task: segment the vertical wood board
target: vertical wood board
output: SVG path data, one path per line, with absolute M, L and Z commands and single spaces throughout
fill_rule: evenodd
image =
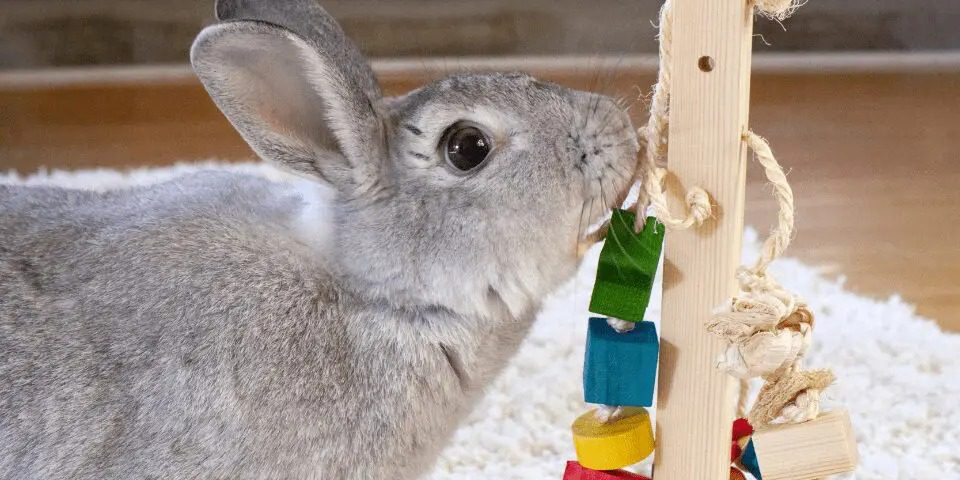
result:
M 707 333 L 704 325 L 712 310 L 736 292 L 734 274 L 740 262 L 743 221 L 746 144 L 740 139 L 747 126 L 751 51 L 752 12 L 747 1 L 725 0 L 674 0 L 671 110 L 668 164 L 673 177 L 668 177 L 667 186 L 674 203 L 680 204 L 685 189 L 697 184 L 707 190 L 715 207 L 716 218 L 696 229 L 668 232 L 666 241 L 661 348 L 661 366 L 657 418 L 657 448 L 654 473 L 657 480 L 726 480 L 729 476 L 730 429 L 734 416 L 735 381 L 714 367 L 716 358 L 723 350 L 723 342 Z M 700 69 L 706 63 L 713 64 L 710 72 Z M 702 56 L 709 56 L 713 62 L 700 61 Z

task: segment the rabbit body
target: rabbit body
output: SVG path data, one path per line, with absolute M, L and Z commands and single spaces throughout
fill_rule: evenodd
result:
M 529 327 L 533 306 L 517 318 L 502 310 L 494 321 L 458 315 L 443 308 L 395 307 L 344 287 L 319 246 L 299 233 L 298 219 L 307 206 L 296 189 L 262 179 L 221 172 L 207 173 L 150 187 L 102 193 L 1 186 L 0 253 L 0 478 L 411 478 L 423 471 L 488 379 L 501 367 Z
M 0 187 L 0 478 L 413 479 L 424 473 L 487 385 L 519 346 L 545 296 L 574 273 L 590 226 L 623 197 L 633 177 L 639 145 L 630 121 L 619 105 L 605 96 L 566 89 L 519 73 L 455 74 L 398 97 L 383 97 L 371 68 L 329 15 L 313 1 L 221 0 L 216 4 L 219 22 L 200 33 L 190 54 L 195 71 L 216 104 L 260 157 L 302 175 L 302 181 L 280 182 L 221 172 L 199 174 L 152 186 L 100 193 L 48 188 Z

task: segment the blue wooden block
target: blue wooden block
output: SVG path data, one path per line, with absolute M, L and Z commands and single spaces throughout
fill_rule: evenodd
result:
M 740 458 L 740 464 L 758 480 L 762 480 L 762 478 L 758 460 L 752 440 L 750 440 L 747 444 Z
M 584 391 L 585 401 L 589 403 L 618 406 L 637 406 L 648 407 L 652 405 L 658 360 L 659 346 L 655 325 L 647 321 L 636 323 L 634 330 L 624 333 L 619 333 L 609 326 L 605 318 L 593 317 L 589 322 L 584 368 Z

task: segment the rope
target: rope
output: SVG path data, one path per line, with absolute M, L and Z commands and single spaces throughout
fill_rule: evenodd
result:
M 717 361 L 717 367 L 740 380 L 740 396 L 737 413 L 739 417 L 747 417 L 745 394 L 749 377 L 763 377 L 766 383 L 749 415 L 753 425 L 758 427 L 772 421 L 801 422 L 815 418 L 819 413 L 819 394 L 833 379 L 828 370 L 816 383 L 790 382 L 785 383 L 781 380 L 803 374 L 802 361 L 811 343 L 813 316 L 800 297 L 785 289 L 765 272 L 770 263 L 781 255 L 789 245 L 794 231 L 794 204 L 793 195 L 785 174 L 773 155 L 768 143 L 761 137 L 752 132 L 746 132 L 744 138 L 759 163 L 763 166 L 765 174 L 772 187 L 778 206 L 778 217 L 776 225 L 764 242 L 757 260 L 752 267 L 741 266 L 736 273 L 740 291 L 728 303 L 717 310 L 707 324 L 708 331 L 726 340 L 729 344 L 724 353 Z M 778 390 L 769 390 L 771 385 L 779 385 Z M 776 391 L 776 395 L 765 393 Z
M 749 130 L 743 137 L 753 152 L 757 161 L 763 166 L 766 177 L 773 188 L 775 199 L 778 205 L 778 221 L 777 225 L 765 241 L 761 253 L 753 270 L 762 276 L 769 263 L 782 254 L 790 244 L 794 230 L 794 200 L 793 193 L 783 170 L 775 159 L 767 141 Z
M 669 102 L 672 84 L 672 39 L 673 13 L 672 0 L 666 0 L 661 8 L 659 18 L 659 65 L 656 83 L 653 88 L 647 124 L 637 131 L 646 146 L 637 176 L 643 184 L 636 205 L 637 230 L 641 230 L 647 207 L 667 228 L 684 229 L 699 225 L 712 216 L 712 208 L 706 191 L 697 186 L 691 187 L 685 195 L 686 209 L 684 216 L 674 216 L 669 210 L 662 183 L 667 170 L 661 166 L 668 150 L 669 120 Z M 753 0 L 754 7 L 760 14 L 778 21 L 786 19 L 800 6 L 800 0 Z M 767 158 L 773 159 L 767 146 Z
M 649 206 L 653 213 L 666 227 L 674 229 L 684 229 L 700 225 L 713 214 L 708 194 L 701 188 L 695 186 L 688 190 L 685 197 L 686 209 L 684 216 L 676 217 L 670 212 L 662 184 L 667 169 L 659 167 L 667 153 L 669 126 L 669 101 L 672 78 L 672 28 L 673 18 L 671 0 L 667 0 L 661 8 L 659 22 L 659 65 L 657 81 L 653 88 L 648 123 L 637 132 L 645 141 L 646 147 L 638 174 L 642 182 L 642 188 L 636 205 L 637 231 L 642 228 L 646 217 L 645 212 Z
M 635 323 L 611 317 L 607 319 L 608 325 L 612 328 L 619 333 L 625 333 L 631 331 L 635 328 Z

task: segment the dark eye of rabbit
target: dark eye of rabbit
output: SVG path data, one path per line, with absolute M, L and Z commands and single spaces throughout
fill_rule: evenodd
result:
M 463 172 L 469 171 L 479 166 L 487 157 L 491 149 L 491 143 L 486 135 L 479 129 L 473 126 L 453 125 L 445 136 L 443 147 L 447 161 L 455 168 Z

